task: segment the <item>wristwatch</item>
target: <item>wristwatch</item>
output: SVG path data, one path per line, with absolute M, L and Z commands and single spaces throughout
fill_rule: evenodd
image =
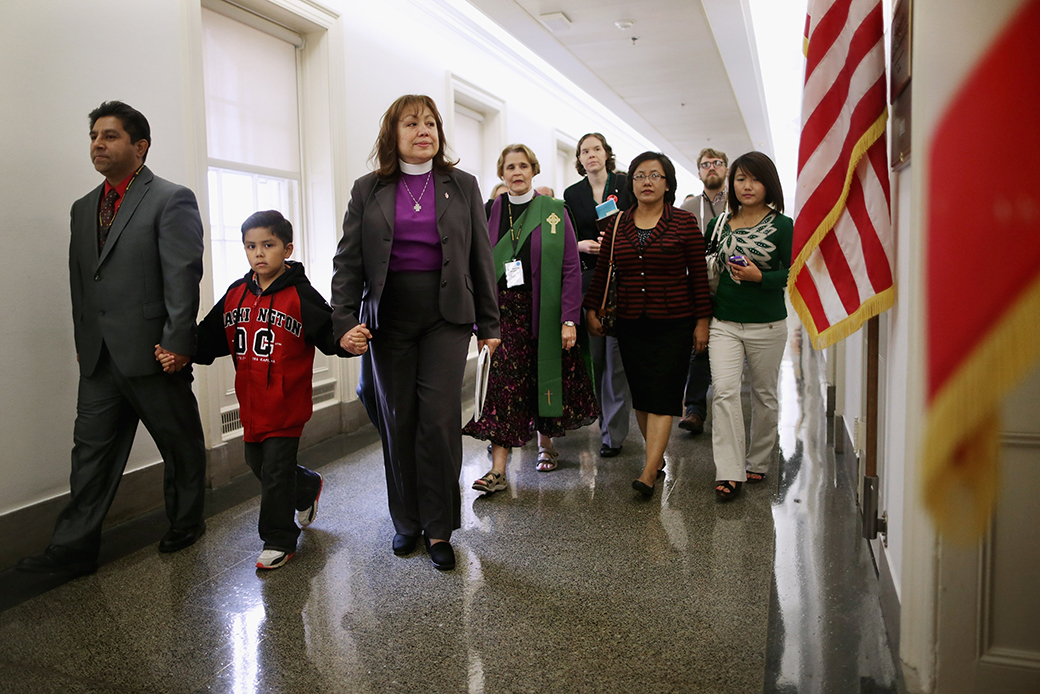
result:
M 575 322 L 573 321 L 564 321 L 561 325 L 568 327 L 575 327 Z

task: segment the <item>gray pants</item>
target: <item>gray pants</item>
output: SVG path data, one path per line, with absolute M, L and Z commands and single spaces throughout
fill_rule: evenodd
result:
M 453 530 L 461 527 L 461 494 L 459 483 L 462 461 L 461 421 L 462 399 L 461 391 L 472 327 L 445 322 L 438 307 L 440 272 L 388 274 L 380 305 L 379 326 L 370 341 L 390 512 L 397 533 L 414 536 L 424 533 L 431 538 L 449 540 Z
M 580 341 L 583 337 L 587 342 L 592 362 L 594 382 L 597 398 L 601 411 L 599 420 L 602 444 L 615 448 L 621 446 L 628 433 L 631 408 L 631 397 L 617 341 L 614 337 L 600 338 L 587 334 L 583 310 L 582 315 L 582 329 L 579 335 Z M 583 270 L 583 292 L 587 292 L 595 269 Z
M 156 444 L 164 462 L 164 491 L 166 511 L 172 528 L 189 529 L 202 522 L 206 476 L 206 457 L 203 433 L 196 399 L 191 389 L 192 375 L 190 366 L 176 374 L 159 374 L 137 377 L 125 377 L 111 360 L 104 346 L 93 375 L 80 378 L 70 476 L 71 498 L 57 520 L 51 543 L 96 555 L 99 550 L 102 524 L 114 498 L 130 453 L 139 422 L 143 422 Z

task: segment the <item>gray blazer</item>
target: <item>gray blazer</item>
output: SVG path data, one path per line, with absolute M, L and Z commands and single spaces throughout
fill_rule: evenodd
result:
M 97 246 L 98 212 L 104 184 L 72 204 L 69 262 L 75 341 L 82 376 L 94 373 L 103 342 L 120 372 L 127 377 L 162 373 L 153 351 L 156 343 L 173 352 L 190 355 L 195 352 L 199 289 L 203 268 L 203 227 L 193 191 L 155 176 L 144 166 L 128 189 L 114 219 L 107 241 L 99 257 Z
M 439 304 L 442 317 L 448 322 L 458 324 L 476 324 L 478 339 L 499 338 L 500 332 L 494 267 L 483 203 L 476 180 L 472 175 L 457 169 L 446 173 L 434 172 L 437 224 L 442 240 L 442 262 Z M 395 182 L 381 182 L 373 172 L 355 181 L 343 224 L 344 232 L 335 255 L 332 285 L 333 324 L 336 340 L 362 321 L 374 332 L 378 329 L 378 308 L 390 260 L 395 216 Z

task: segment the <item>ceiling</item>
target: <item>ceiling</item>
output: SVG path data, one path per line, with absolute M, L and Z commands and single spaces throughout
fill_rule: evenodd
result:
M 773 155 L 748 0 L 468 0 L 471 4 L 611 110 L 690 171 L 695 171 L 698 152 L 707 145 L 725 152 L 731 159 L 754 148 Z M 547 26 L 539 17 L 561 12 L 571 24 Z M 630 29 L 618 29 L 616 20 L 633 20 Z

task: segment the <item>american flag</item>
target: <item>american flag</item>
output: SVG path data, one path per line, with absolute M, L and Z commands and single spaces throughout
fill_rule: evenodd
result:
M 817 349 L 822 349 L 854 333 L 863 322 L 892 306 L 894 299 L 888 158 L 884 135 L 887 119 L 887 90 L 882 0 L 810 0 L 806 28 L 806 59 L 798 169 L 792 267 L 787 281 L 791 300 Z
M 1040 0 L 1025 0 L 987 44 L 947 102 L 930 135 L 925 160 L 928 178 L 923 245 L 927 355 L 925 393 L 928 411 L 921 456 L 924 498 L 940 529 L 952 535 L 977 536 L 988 524 L 1000 487 L 999 464 L 1004 396 L 1019 386 L 1040 360 L 1040 168 L 1036 163 L 1040 158 L 1040 65 L 1035 44 L 1040 33 Z M 964 176 L 964 164 L 981 155 L 1007 173 L 981 198 L 977 179 Z

